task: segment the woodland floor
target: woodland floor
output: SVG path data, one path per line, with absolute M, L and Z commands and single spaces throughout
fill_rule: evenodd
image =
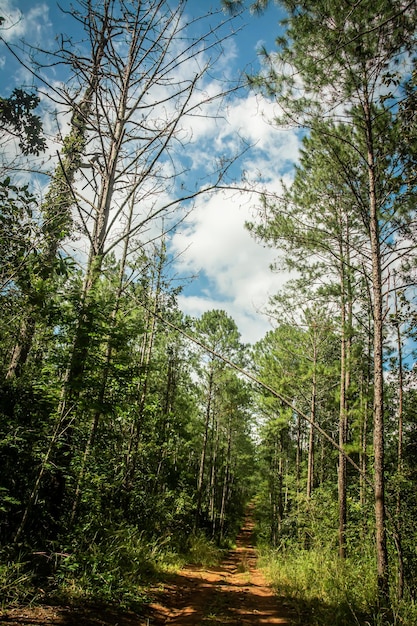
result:
M 230 551 L 219 566 L 210 568 L 186 567 L 152 591 L 153 602 L 147 607 L 146 614 L 141 616 L 133 613 L 106 607 L 83 607 L 45 606 L 16 608 L 0 614 L 0 623 L 9 626 L 162 626 L 205 626 L 216 625 L 229 626 L 290 624 L 290 611 L 280 603 L 266 583 L 261 572 L 257 567 L 255 550 L 252 544 L 252 535 L 253 523 L 249 515 L 238 537 L 236 548 Z

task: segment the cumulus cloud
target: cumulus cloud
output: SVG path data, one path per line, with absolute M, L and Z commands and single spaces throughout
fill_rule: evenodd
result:
M 265 308 L 271 295 L 275 294 L 289 275 L 272 273 L 269 269 L 279 252 L 265 247 L 254 240 L 243 224 L 256 218 L 257 196 L 233 190 L 229 192 L 219 191 L 206 197 L 198 196 L 195 208 L 176 229 L 168 248 L 175 258 L 177 276 L 200 275 L 200 279 L 189 285 L 179 297 L 179 305 L 185 313 L 197 316 L 210 309 L 224 309 L 237 323 L 245 342 L 256 342 L 270 327 L 268 319 L 262 312 Z M 298 158 L 299 138 L 296 131 L 275 130 L 270 122 L 279 112 L 277 105 L 254 93 L 241 91 L 227 98 L 227 102 L 218 97 L 226 83 L 221 83 L 225 75 L 232 76 L 240 71 L 235 65 L 241 53 L 234 39 L 225 39 L 222 43 L 223 53 L 216 62 L 216 72 L 210 71 L 198 84 L 190 102 L 197 107 L 181 120 L 178 153 L 172 155 L 172 162 L 184 174 L 176 179 L 177 185 L 191 186 L 195 178 L 197 187 L 212 169 L 211 164 L 216 158 L 229 158 L 240 151 L 243 140 L 250 148 L 229 173 L 238 181 L 242 175 L 247 182 L 267 184 L 268 190 L 279 193 L 281 177 Z M 10 43 L 24 37 L 32 43 L 46 40 L 47 35 L 51 36 L 48 7 L 45 2 L 34 3 L 27 11 L 18 12 L 19 0 L 1 0 L 8 19 L 3 35 Z M 179 65 L 174 83 L 178 86 L 196 74 L 195 64 L 200 63 L 203 68 L 208 61 L 208 56 L 203 50 L 201 55 Z M 53 118 L 44 125 L 48 135 L 54 136 Z M 174 180 L 174 170 L 165 172 L 167 180 Z M 152 91 L 148 97 L 161 100 L 161 94 Z M 165 114 L 170 116 L 169 103 L 164 102 Z M 153 231 L 145 233 L 153 238 Z
M 191 315 L 199 315 L 203 312 L 214 308 L 226 310 L 235 320 L 238 325 L 244 341 L 251 343 L 261 338 L 270 327 L 269 322 L 263 311 L 270 296 L 277 292 L 281 285 L 289 278 L 288 274 L 275 274 L 270 271 L 270 266 L 279 253 L 256 242 L 244 225 L 245 221 L 253 219 L 253 203 L 257 202 L 254 197 L 249 198 L 237 193 L 232 194 L 219 191 L 197 206 L 181 229 L 176 232 L 171 242 L 172 252 L 180 255 L 177 261 L 177 270 L 184 275 L 199 274 L 204 286 L 198 295 L 191 293 L 192 287 L 181 296 L 179 302 L 183 311 Z
M 256 241 L 245 227 L 245 221 L 257 221 L 257 208 L 260 204 L 259 195 L 236 191 L 217 191 L 205 200 L 199 200 L 187 219 L 176 232 L 172 240 L 172 253 L 178 255 L 177 268 L 182 275 L 199 275 L 200 292 L 192 285 L 185 290 L 179 300 L 181 309 L 190 315 L 199 316 L 205 311 L 215 308 L 224 310 L 230 314 L 238 325 L 244 341 L 252 343 L 261 338 L 270 327 L 269 321 L 264 312 L 270 296 L 276 293 L 290 277 L 290 273 L 282 272 L 278 275 L 270 270 L 270 266 L 279 256 L 279 251 L 268 248 Z M 208 119 L 205 125 L 200 119 L 197 133 L 199 137 L 195 160 L 209 158 L 210 151 L 219 154 L 237 152 L 240 138 L 252 146 L 238 165 L 246 180 L 251 182 L 260 181 L 267 186 L 269 192 L 280 193 L 281 185 L 280 180 L 298 159 L 300 137 L 296 130 L 278 130 L 270 123 L 276 114 L 274 103 L 252 93 L 247 93 L 229 103 L 226 114 L 214 122 Z M 233 172 L 238 177 L 238 167 Z
M 239 165 L 246 180 L 268 183 L 273 183 L 277 178 L 277 172 L 285 173 L 297 161 L 300 143 L 299 132 L 295 129 L 277 129 L 273 122 L 279 113 L 278 105 L 258 94 L 251 92 L 236 97 L 219 110 L 217 102 L 201 108 L 201 115 L 188 118 L 188 136 L 193 138 L 186 150 L 192 164 L 191 171 L 196 172 L 207 167 L 214 154 L 227 158 L 231 158 L 242 150 L 242 146 L 251 147 L 244 158 L 239 160 Z
M 1 33 L 4 40 L 9 42 L 28 37 L 33 44 L 40 43 L 44 41 L 45 32 L 50 29 L 51 25 L 49 18 L 49 9 L 47 3 L 41 3 L 35 4 L 27 10 L 21 10 L 18 6 L 17 0 L 2 0 L 1 13 L 5 20 L 1 29 Z

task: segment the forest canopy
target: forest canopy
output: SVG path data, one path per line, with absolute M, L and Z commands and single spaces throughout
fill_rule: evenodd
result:
M 228 0 L 206 13 L 187 13 L 190 3 L 76 0 L 73 10 L 61 12 L 78 25 L 79 42 L 58 33 L 54 50 L 4 43 L 7 54 L 16 55 L 30 72 L 33 89 L 17 88 L 0 97 L 2 156 L 0 178 L 0 446 L 3 463 L 0 485 L 0 585 L 7 604 L 66 592 L 74 585 L 88 596 L 131 599 L 172 555 L 189 555 L 198 540 L 224 547 L 232 543 L 249 501 L 255 505 L 257 538 L 270 563 L 281 564 L 275 583 L 282 596 L 296 581 L 284 579 L 285 564 L 296 563 L 304 573 L 316 558 L 327 581 L 341 575 L 344 599 L 322 596 L 323 610 L 340 606 L 337 624 L 417 624 L 414 601 L 417 590 L 416 515 L 416 254 L 416 5 L 402 0 L 362 0 L 354 4 L 332 0 L 279 1 L 284 17 L 273 49 L 260 50 L 261 72 L 243 72 L 238 79 L 223 74 L 210 91 L 205 81 L 219 70 L 225 43 L 241 19 L 255 20 L 270 4 Z M 225 310 L 215 307 L 195 317 L 181 310 L 181 295 L 187 281 L 178 280 L 171 241 L 188 214 L 214 194 L 226 189 L 250 199 L 254 217 L 246 226 L 254 240 L 275 253 L 274 273 L 292 277 L 275 293 L 264 293 L 271 329 L 253 345 L 244 342 L 236 320 Z M 238 135 L 220 157 L 213 150 L 196 150 L 190 120 L 221 118 L 233 93 L 256 96 L 273 105 L 270 133 L 294 128 L 301 142 L 298 158 L 276 192 L 262 176 L 243 175 L 237 166 L 249 148 Z M 52 137 L 47 109 L 64 121 Z M 66 80 L 52 82 L 50 70 L 62 66 Z M 119 550 L 127 556 L 124 565 L 114 560 Z

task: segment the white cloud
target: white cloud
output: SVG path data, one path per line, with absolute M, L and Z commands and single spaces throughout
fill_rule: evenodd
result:
M 247 180 L 262 180 L 269 183 L 277 180 L 277 172 L 282 171 L 297 160 L 300 142 L 299 131 L 295 129 L 277 129 L 271 122 L 280 113 L 275 103 L 251 92 L 235 98 L 219 111 L 217 101 L 201 109 L 201 116 L 188 118 L 188 136 L 192 137 L 192 144 L 188 146 L 187 156 L 192 159 L 192 170 L 196 171 L 206 166 L 214 154 L 230 157 L 237 155 L 242 148 L 242 139 L 248 145 L 252 146 L 247 156 L 240 164 L 245 173 Z M 215 84 L 210 88 L 214 90 Z
M 270 327 L 268 319 L 262 312 L 268 303 L 269 297 L 277 292 L 291 275 L 284 272 L 277 274 L 270 271 L 270 265 L 279 257 L 279 252 L 263 246 L 255 240 L 244 226 L 246 221 L 256 221 L 259 195 L 236 191 L 219 191 L 198 202 L 186 221 L 175 234 L 172 241 L 172 252 L 179 255 L 177 266 L 179 275 L 200 275 L 203 290 L 198 295 L 187 295 L 187 291 L 191 294 L 196 291 L 191 287 L 178 299 L 181 309 L 190 315 L 199 316 L 205 311 L 215 308 L 226 310 L 238 324 L 243 341 L 251 343 L 261 338 Z M 200 119 L 194 131 L 194 137 L 199 136 L 195 159 L 205 160 L 213 153 L 232 153 L 237 147 L 241 136 L 252 146 L 239 165 L 249 182 L 262 180 L 270 192 L 280 193 L 281 185 L 280 180 L 298 159 L 300 140 L 296 130 L 277 130 L 267 121 L 275 118 L 275 104 L 251 93 L 230 102 L 226 116 L 220 120 Z
M 277 251 L 267 248 L 256 242 L 244 226 L 245 221 L 253 218 L 253 211 L 249 199 L 240 194 L 232 194 L 219 191 L 196 207 L 181 230 L 174 235 L 172 242 L 173 253 L 182 253 L 177 262 L 178 272 L 184 274 L 203 273 L 207 280 L 208 285 L 199 296 L 182 295 L 179 300 L 180 307 L 186 313 L 199 316 L 203 312 L 214 308 L 226 310 L 237 323 L 244 342 L 253 342 L 261 338 L 269 327 L 268 319 L 261 313 L 269 299 L 288 278 L 288 274 L 273 274 L 268 267 L 276 259 Z
M 176 261 L 176 274 L 190 276 L 200 272 L 203 279 L 197 286 L 184 291 L 179 298 L 179 305 L 185 313 L 198 316 L 205 311 L 215 308 L 226 310 L 237 323 L 244 342 L 253 342 L 261 338 L 270 327 L 268 320 L 260 311 L 267 305 L 269 296 L 275 294 L 289 275 L 271 273 L 269 266 L 276 259 L 277 251 L 266 248 L 255 241 L 244 226 L 245 220 L 253 220 L 258 198 L 235 191 L 226 193 L 219 191 L 204 200 L 200 198 L 186 221 L 179 226 L 170 243 L 170 251 L 178 257 Z M 210 72 L 197 86 L 191 102 L 202 106 L 182 120 L 180 152 L 186 155 L 191 182 L 194 176 L 203 178 L 205 170 L 216 156 L 229 157 L 239 151 L 241 138 L 253 146 L 230 173 L 239 179 L 241 169 L 245 171 L 247 180 L 267 182 L 269 190 L 279 191 L 279 177 L 298 157 L 299 140 L 296 131 L 277 131 L 267 121 L 275 117 L 277 107 L 274 103 L 252 93 L 239 92 L 238 97 L 230 97 L 219 112 L 220 100 L 215 97 L 225 85 L 217 80 L 230 71 L 233 75 L 233 62 L 236 57 L 236 45 L 231 39 L 223 42 L 222 64 L 216 66 L 216 72 Z M 30 37 L 30 42 L 35 42 L 49 26 L 48 8 L 45 3 L 38 3 L 28 10 L 9 32 L 10 38 Z M 208 62 L 207 54 L 202 53 L 200 59 L 193 58 L 176 68 L 177 77 L 174 83 L 174 88 L 196 74 L 195 64 Z M 12 11 L 18 3 L 10 0 L 0 0 Z M 54 135 L 54 127 L 45 120 L 48 134 Z M 161 99 L 162 93 L 150 93 L 149 98 Z M 166 115 L 172 114 L 169 104 L 165 103 Z M 181 170 L 181 159 L 175 162 Z M 193 143 L 187 145 L 187 138 Z
M 47 3 L 42 3 L 36 4 L 26 11 L 22 11 L 16 6 L 16 2 L 12 0 L 1 0 L 1 15 L 6 19 L 1 29 L 2 36 L 5 41 L 10 42 L 23 38 L 29 38 L 31 43 L 36 44 L 44 43 L 45 31 L 51 27 L 51 23 L 49 19 L 49 9 Z
M 267 317 L 255 309 L 251 310 L 247 308 L 238 307 L 234 302 L 221 301 L 214 298 L 206 298 L 199 296 L 191 296 L 179 295 L 178 300 L 179 308 L 185 313 L 199 319 L 204 312 L 211 310 L 225 310 L 232 318 L 236 323 L 241 334 L 241 340 L 245 343 L 254 343 L 264 336 L 266 332 L 272 328 Z

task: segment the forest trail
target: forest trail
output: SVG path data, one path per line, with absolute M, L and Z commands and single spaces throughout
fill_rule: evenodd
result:
M 0 625 L 15 626 L 199 626 L 230 626 L 290 624 L 290 615 L 288 609 L 280 604 L 257 567 L 257 560 L 252 541 L 253 522 L 250 510 L 237 539 L 236 548 L 230 551 L 218 567 L 201 568 L 194 566 L 186 566 L 152 593 L 153 600 L 146 612 L 146 617 L 113 608 L 95 607 L 46 606 L 17 608 L 0 613 Z
M 157 601 L 151 606 L 152 612 L 149 617 L 149 626 L 208 626 L 216 624 L 223 626 L 265 625 L 281 624 L 290 626 L 289 610 L 280 605 L 257 566 L 257 560 L 252 541 L 253 521 L 249 511 L 242 529 L 238 535 L 236 548 L 230 551 L 218 567 L 200 568 L 193 566 L 186 567 L 177 574 L 170 584 L 166 584 Z

